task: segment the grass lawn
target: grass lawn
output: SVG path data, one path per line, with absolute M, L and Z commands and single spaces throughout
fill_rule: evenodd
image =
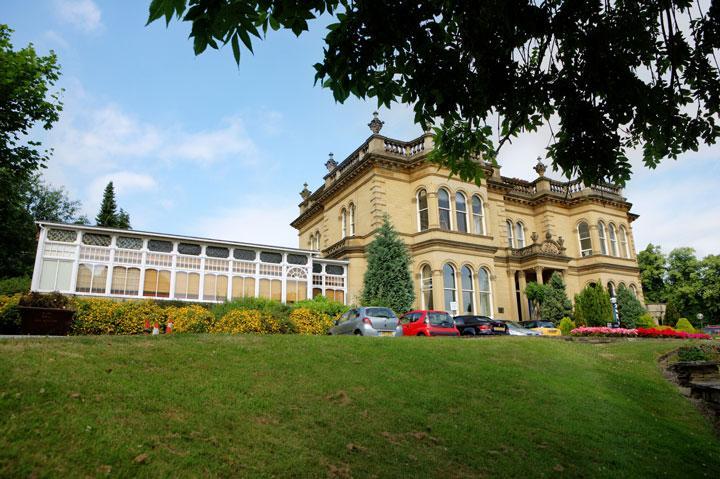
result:
M 606 344 L 591 344 L 535 338 L 485 338 L 477 340 L 406 338 L 175 335 L 170 337 L 99 337 L 0 341 L 0 477 L 113 477 L 283 476 L 304 477 L 553 477 L 560 475 L 590 477 L 716 477 L 720 468 L 720 443 L 707 423 L 661 374 L 656 362 L 657 356 L 684 343 L 678 341 L 644 340 Z

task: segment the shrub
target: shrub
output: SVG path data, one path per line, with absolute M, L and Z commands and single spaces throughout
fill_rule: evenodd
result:
M 296 333 L 306 335 L 319 335 L 326 334 L 329 329 L 334 325 L 333 317 L 321 312 L 314 311 L 308 308 L 301 307 L 293 310 L 290 316 L 290 320 L 294 327 Z
M 56 292 L 44 294 L 45 293 L 31 292 L 20 296 L 19 306 L 43 308 L 68 309 L 72 309 L 72 303 L 68 297 Z
M 562 334 L 566 336 L 571 334 L 569 333 L 576 328 L 576 324 L 568 317 L 563 317 L 560 321 L 559 326 L 560 331 L 561 330 Z
M 337 316 L 341 315 L 350 309 L 350 307 L 341 302 L 330 300 L 324 296 L 320 295 L 310 300 L 304 300 L 296 302 L 290 307 L 294 310 L 301 308 L 305 308 L 317 313 L 322 313 L 333 318 Z
M 575 296 L 575 319 L 577 324 L 591 326 L 604 326 L 613 321 L 613 313 L 609 295 L 601 285 L 589 285 Z
M 28 276 L 22 276 L 18 277 L 13 277 L 7 278 L 0 280 L 0 295 L 13 295 L 19 293 L 25 293 L 29 292 L 31 284 L 31 278 Z
M 710 359 L 710 353 L 700 346 L 685 346 L 680 348 L 679 348 L 677 352 L 678 360 L 683 361 L 705 361 Z
M 622 284 L 618 287 L 617 294 L 617 305 L 620 322 L 626 327 L 633 328 L 637 326 L 637 323 L 640 318 L 646 311 L 642 304 L 629 288 Z
M 648 328 L 652 328 L 656 326 L 656 324 L 653 318 L 649 313 L 644 313 L 646 314 L 641 315 L 636 322 L 636 327 Z
M 161 331 L 163 331 L 167 321 L 167 311 L 151 300 L 142 300 L 140 301 L 134 301 L 118 302 L 114 314 L 119 332 L 113 334 L 137 334 L 143 332 L 147 324 L 151 329 L 155 323 L 158 323 Z
M 179 333 L 205 333 L 209 331 L 214 323 L 215 317 L 208 309 L 198 305 L 192 305 L 183 307 L 171 307 L 166 309 L 167 317 L 167 322 L 173 321 L 173 331 Z
M 102 334 L 121 335 L 140 334 L 144 332 L 146 322 L 152 327 L 156 321 L 163 329 L 167 317 L 165 311 L 151 301 L 139 301 L 117 302 L 109 299 L 93 298 L 76 298 L 74 301 L 76 309 L 72 330 L 73 334 Z
M 272 315 L 258 310 L 240 309 L 235 309 L 230 311 L 212 326 L 210 332 L 217 333 L 243 334 L 250 333 L 264 334 L 281 332 L 281 326 Z
M 8 295 L 0 296 L 0 333 L 5 334 L 16 334 L 20 332 L 20 316 L 18 306 L 20 298 L 20 294 L 16 294 L 14 295 Z
M 685 318 L 680 318 L 677 322 L 675 328 L 676 330 L 681 331 L 688 333 L 695 333 L 695 330 L 691 323 Z

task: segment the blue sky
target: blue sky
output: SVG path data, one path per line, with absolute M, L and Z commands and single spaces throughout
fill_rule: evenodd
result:
M 59 0 L 5 1 L 0 5 L 0 21 L 14 28 L 13 42 L 16 48 L 32 42 L 42 54 L 53 48 L 61 63 L 64 112 L 52 132 L 38 132 L 45 145 L 55 150 L 44 176 L 49 182 L 67 187 L 72 197 L 80 199 L 89 218 L 95 217 L 103 187 L 110 179 L 116 183 L 119 205 L 129 211 L 134 228 L 297 247 L 296 233 L 288 224 L 296 215 L 303 181 L 315 188 L 321 183 L 328 151 L 340 161 L 369 136 L 367 125 L 376 104 L 352 99 L 336 105 L 330 92 L 313 85 L 313 64 L 321 59 L 324 31 L 321 20 L 299 38 L 287 32 L 272 32 L 265 41 L 256 43 L 254 56 L 245 51 L 238 70 L 229 48 L 194 56 L 188 35 L 189 25 L 173 22 L 168 29 L 161 21 L 146 27 L 148 1 Z M 666 163 L 653 172 L 636 166 L 636 174 L 624 192 L 641 218 L 633 226 L 638 250 L 649 242 L 660 243 L 666 252 L 681 244 L 695 247 L 700 255 L 719 253 L 720 191 L 720 147 L 714 146 Z M 500 154 L 504 175 L 532 179 L 534 159 L 543 153 L 548 141 L 547 131 L 522 137 Z M 386 123 L 382 133 L 398 139 L 412 139 L 420 134 L 408 106 L 400 105 L 379 114 Z

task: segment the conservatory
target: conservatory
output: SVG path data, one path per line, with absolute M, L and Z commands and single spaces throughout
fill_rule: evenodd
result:
M 32 291 L 125 298 L 150 298 L 207 302 L 219 302 L 246 297 L 261 297 L 289 303 L 322 295 L 337 301 L 346 302 L 348 261 L 321 259 L 315 251 L 225 241 L 91 226 L 38 222 L 39 231 L 37 251 L 32 283 Z

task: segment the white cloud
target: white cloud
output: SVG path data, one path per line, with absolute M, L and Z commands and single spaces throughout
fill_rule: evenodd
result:
M 244 164 L 249 166 L 257 164 L 258 150 L 247 132 L 242 119 L 235 117 L 224 120 L 225 127 L 215 130 L 209 130 L 193 133 L 176 135 L 176 141 L 166 143 L 162 151 L 162 157 L 172 160 L 176 159 L 187 160 L 201 164 L 206 165 L 228 158 L 239 159 Z
M 55 0 L 55 7 L 60 19 L 80 30 L 87 33 L 98 31 L 103 28 L 100 8 L 91 0 Z
M 281 198 L 269 191 L 266 196 L 255 195 L 250 198 L 238 198 L 238 203 L 244 206 L 221 210 L 215 215 L 201 219 L 192 226 L 194 231 L 186 231 L 186 234 L 243 242 L 298 248 L 297 231 L 288 224 L 297 216 L 299 211 L 290 198 Z
M 83 203 L 87 211 L 95 211 L 99 206 L 102 198 L 103 192 L 108 183 L 112 180 L 117 199 L 121 199 L 125 195 L 139 191 L 150 191 L 157 188 L 157 182 L 153 177 L 147 174 L 143 174 L 130 171 L 123 171 L 121 170 L 99 176 L 92 180 L 87 188 L 86 199 Z
M 57 32 L 53 30 L 49 30 L 44 33 L 44 38 L 48 43 L 51 48 L 55 47 L 56 48 L 58 47 L 66 49 L 70 47 L 70 45 L 64 37 Z

